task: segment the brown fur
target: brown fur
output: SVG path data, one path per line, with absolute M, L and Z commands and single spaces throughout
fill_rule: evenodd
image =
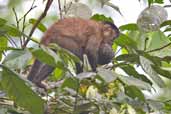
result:
M 50 43 L 55 43 L 64 48 L 70 51 L 80 58 L 82 61 L 83 59 L 83 54 L 86 54 L 87 56 L 93 71 L 96 71 L 96 68 L 97 64 L 107 64 L 112 59 L 114 54 L 111 47 L 114 39 L 115 38 L 119 35 L 119 32 L 117 28 L 114 24 L 110 24 L 102 22 L 98 22 L 93 20 L 88 20 L 77 18 L 66 18 L 55 23 L 47 30 L 42 39 L 41 44 L 47 45 Z M 28 79 L 34 82 L 40 82 L 45 79 L 48 75 L 44 72 L 49 72 L 47 71 L 42 71 L 43 67 L 38 67 L 40 68 L 39 73 L 35 73 L 35 69 L 33 64 L 33 67 L 28 77 Z M 77 70 L 77 74 L 78 73 L 82 72 L 82 66 L 78 63 L 76 63 Z M 49 66 L 45 65 L 44 64 L 45 69 L 46 69 L 52 72 L 53 68 Z M 41 76 L 42 74 L 46 74 L 46 76 Z M 35 63 L 39 63 L 37 59 Z

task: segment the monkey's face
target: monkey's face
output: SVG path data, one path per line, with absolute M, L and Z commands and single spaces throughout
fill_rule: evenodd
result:
M 103 38 L 104 36 L 103 42 L 105 43 L 109 43 L 107 44 L 112 45 L 115 38 L 117 38 L 119 35 L 119 30 L 118 29 L 114 24 L 110 23 L 104 23 L 103 28 Z

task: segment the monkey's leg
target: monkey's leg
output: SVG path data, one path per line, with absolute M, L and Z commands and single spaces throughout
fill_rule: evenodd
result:
M 35 78 L 36 79 L 32 81 L 38 86 L 42 88 L 46 88 L 46 85 L 42 84 L 41 82 L 47 78 L 54 70 L 55 68 L 46 64 L 43 64 L 43 65 L 39 72 L 36 74 Z
M 34 83 L 38 86 L 42 88 L 46 88 L 45 85 L 44 85 L 40 82 L 45 79 L 53 72 L 54 68 L 46 64 L 44 64 L 37 60 L 35 60 L 35 63 L 34 63 L 30 72 L 28 76 L 28 79 Z
M 68 49 L 68 50 L 78 57 L 79 57 L 80 60 L 83 61 L 83 49 L 78 47 L 75 49 L 70 48 L 72 49 Z M 76 64 L 75 62 L 76 68 L 76 73 L 78 74 L 82 72 L 83 72 L 83 65 L 81 65 L 78 61 Z
M 98 44 L 94 43 L 93 44 L 93 40 L 92 42 L 90 41 L 89 41 L 87 46 L 85 50 L 85 54 L 87 55 L 89 62 L 93 71 L 96 72 L 96 70 L 98 59 L 98 46 L 99 48 Z
M 90 64 L 92 68 L 92 71 L 95 72 L 96 72 L 97 63 L 97 59 L 96 56 L 90 53 L 87 53 L 88 59 Z
M 40 61 L 36 59 L 32 67 L 30 72 L 29 73 L 28 78 L 27 76 L 28 80 L 33 81 L 36 75 L 39 71 L 42 65 L 43 65 Z
M 36 75 L 33 81 L 36 82 L 40 82 L 44 80 L 53 72 L 54 69 L 55 68 L 46 64 L 43 64 L 43 65 L 39 71 Z

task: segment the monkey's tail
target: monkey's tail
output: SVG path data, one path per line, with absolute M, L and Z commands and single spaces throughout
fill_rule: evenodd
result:
M 32 67 L 30 72 L 29 73 L 28 78 L 27 76 L 28 80 L 29 80 L 36 84 L 36 85 L 41 83 L 41 81 L 45 79 L 53 72 L 54 68 L 54 67 L 48 65 L 43 63 L 36 59 Z

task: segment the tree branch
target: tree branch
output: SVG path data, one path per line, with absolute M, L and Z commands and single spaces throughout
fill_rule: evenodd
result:
M 58 4 L 60 16 L 60 19 L 64 18 L 62 16 L 62 14 L 61 4 L 60 0 L 58 0 Z
M 44 17 L 45 17 L 53 1 L 54 0 L 48 0 L 46 4 L 46 6 L 43 12 L 37 20 L 33 26 L 28 36 L 30 37 L 28 38 L 27 39 L 24 43 L 22 47 L 23 48 L 25 48 L 30 40 L 32 35 L 33 35 L 34 32 L 36 28 Z

